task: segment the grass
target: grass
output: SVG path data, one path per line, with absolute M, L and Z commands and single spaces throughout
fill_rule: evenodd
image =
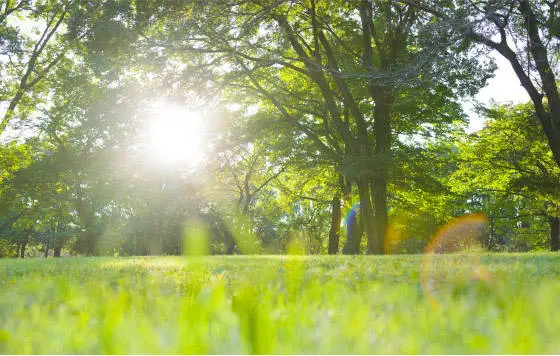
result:
M 310 257 L 234 256 L 230 257 L 76 258 L 20 260 L 0 260 L 0 353 L 95 353 L 171 354 L 302 353 L 405 353 L 560 353 L 560 255 L 551 253 L 539 254 L 352 257 Z

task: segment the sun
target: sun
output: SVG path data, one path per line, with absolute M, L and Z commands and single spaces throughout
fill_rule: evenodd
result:
M 206 129 L 203 114 L 198 111 L 192 111 L 180 106 L 172 104 L 166 105 L 165 104 L 155 109 L 150 121 L 148 134 L 149 140 L 149 149 L 157 163 L 161 163 L 170 166 L 189 166 L 191 167 L 199 165 L 204 159 L 206 139 Z

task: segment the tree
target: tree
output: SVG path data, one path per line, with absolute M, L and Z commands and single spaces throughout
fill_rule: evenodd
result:
M 61 168 L 65 166 L 57 162 L 61 155 L 28 155 L 38 142 L 30 142 L 18 146 L 11 144 L 14 148 L 19 147 L 19 157 L 7 155 L 8 160 L 12 165 L 7 171 L 12 170 L 11 176 L 0 184 L 2 206 L 0 214 L 5 215 L 8 223 L 7 227 L 12 229 L 10 238 L 17 241 L 19 257 L 24 257 L 27 245 L 36 242 L 42 245 L 45 258 L 53 247 L 57 258 L 65 242 L 72 236 L 72 227 L 73 219 L 70 213 L 71 192 L 65 183 L 64 178 L 56 168 Z M 42 144 L 41 148 L 46 149 L 48 146 Z M 14 172 L 13 167 L 18 167 Z
M 248 216 L 252 205 L 257 195 L 284 171 L 283 167 L 278 168 L 269 162 L 267 163 L 266 148 L 262 147 L 262 143 L 249 143 L 242 145 L 238 145 L 231 149 L 220 154 L 221 166 L 226 182 L 230 182 L 231 187 L 235 190 L 237 203 L 237 208 L 241 214 Z
M 465 50 L 472 43 L 480 44 L 495 51 L 507 59 L 523 87 L 531 99 L 538 120 L 546 136 L 556 164 L 560 166 L 560 97 L 558 89 L 557 71 L 555 65 L 560 37 L 558 30 L 560 26 L 558 12 L 560 8 L 557 1 L 499 0 L 501 1 L 458 1 L 434 3 L 430 1 L 412 0 L 404 0 L 404 2 L 434 16 L 439 20 L 438 24 L 443 27 L 444 38 L 436 37 L 436 41 L 461 41 Z M 451 36 L 444 33 L 447 28 L 459 36 Z
M 468 213 L 466 206 L 467 197 L 461 192 L 454 191 L 450 178 L 458 169 L 460 152 L 457 144 L 464 135 L 461 127 L 457 127 L 444 135 L 428 138 L 421 142 L 407 145 L 400 148 L 398 172 L 393 174 L 401 178 L 393 182 L 391 201 L 391 218 L 390 237 L 387 242 L 387 249 L 395 253 L 419 253 L 423 252 L 429 241 L 434 238 L 438 230 L 454 218 Z
M 4 251 L 0 254 L 15 255 L 21 257 L 25 257 L 25 250 L 29 240 L 29 233 L 16 230 L 14 226 L 18 220 L 25 216 L 24 206 L 20 205 L 16 207 L 12 205 L 11 198 L 14 194 L 13 182 L 18 171 L 30 165 L 32 161 L 32 149 L 30 145 L 13 143 L 0 146 L 0 202 L 2 202 L 0 212 L 0 235 L 4 241 L 8 242 L 7 247 L 16 243 L 15 251 Z
M 8 0 L 0 9 L 0 55 L 9 60 L 1 62 L 0 69 L 2 76 L 0 83 L 0 101 L 9 103 L 0 123 L 0 136 L 16 114 L 16 110 L 19 105 L 24 103 L 26 107 L 21 110 L 22 114 L 29 110 L 29 106 L 38 101 L 45 100 L 43 93 L 48 91 L 46 87 L 41 85 L 66 55 L 71 47 L 71 43 L 65 39 L 63 29 L 72 7 L 71 1 L 34 1 L 22 0 L 14 2 Z M 23 22 L 17 20 L 9 21 L 20 16 L 24 17 L 27 24 L 37 27 L 35 36 L 22 28 Z
M 425 22 L 412 7 L 398 3 L 365 1 L 345 3 L 304 2 L 295 4 L 280 3 L 270 4 L 255 1 L 236 4 L 216 2 L 211 6 L 193 5 L 188 19 L 174 37 L 191 39 L 184 45 L 171 46 L 168 37 L 153 41 L 160 47 L 171 47 L 175 54 L 180 47 L 190 56 L 201 52 L 209 65 L 219 66 L 227 61 L 230 74 L 222 76 L 221 85 L 261 97 L 261 103 L 267 103 L 276 110 L 278 119 L 289 124 L 296 137 L 302 135 L 315 144 L 315 150 L 322 153 L 340 173 L 349 178 L 358 186 L 362 213 L 368 238 L 368 252 L 381 253 L 388 221 L 387 208 L 387 188 L 393 138 L 392 123 L 403 100 L 429 83 L 438 89 L 449 83 L 457 88 L 457 79 L 469 74 L 473 79 L 461 84 L 472 91 L 485 77 L 484 71 L 473 71 L 475 62 L 462 61 L 463 67 L 439 66 L 450 58 L 457 59 L 445 50 L 428 51 L 419 38 L 417 28 L 421 28 Z M 227 13 L 231 21 L 211 25 Z M 459 94 L 448 89 L 446 97 L 452 100 Z M 437 75 L 431 69 L 438 63 Z M 429 62 L 428 58 L 437 58 L 436 62 Z
M 470 192 L 470 211 L 484 211 L 490 218 L 490 249 L 495 242 L 503 242 L 513 236 L 497 237 L 497 229 L 505 223 L 518 228 L 535 227 L 548 223 L 550 233 L 548 241 L 551 250 L 558 250 L 560 239 L 557 226 L 559 221 L 559 193 L 560 171 L 546 142 L 546 137 L 541 129 L 535 125 L 537 119 L 531 104 L 522 104 L 513 106 L 504 105 L 484 110 L 487 121 L 483 129 L 470 135 L 460 146 L 460 168 L 453 174 L 454 188 L 456 192 Z M 515 235 L 515 231 L 509 230 L 510 235 Z M 534 235 L 538 236 L 538 231 L 534 230 Z
M 430 168 L 428 145 L 412 145 L 416 135 L 443 135 L 465 118 L 457 101 L 462 95 L 474 93 L 487 79 L 488 69 L 456 48 L 430 44 L 431 22 L 413 6 L 399 2 L 375 1 L 281 1 L 273 3 L 256 1 L 178 2 L 162 0 L 137 2 L 125 0 L 77 1 L 71 4 L 59 28 L 67 37 L 51 35 L 73 55 L 63 56 L 34 87 L 33 102 L 47 101 L 33 107 L 29 92 L 22 96 L 29 125 L 34 129 L 33 148 L 35 162 L 13 174 L 16 183 L 1 187 L 13 192 L 12 201 L 27 199 L 32 205 L 23 205 L 48 252 L 59 227 L 76 235 L 74 250 L 85 255 L 109 253 L 111 249 L 129 253 L 180 253 L 183 220 L 198 219 L 223 238 L 224 251 L 234 251 L 228 223 L 241 225 L 246 232 L 283 243 L 298 233 L 307 241 L 308 251 L 337 253 L 342 241 L 344 253 L 359 253 L 363 233 L 367 238 L 367 253 L 385 253 L 390 212 L 405 207 L 397 199 L 412 200 L 425 196 L 436 202 L 434 191 L 443 190 L 437 176 L 450 170 Z M 221 171 L 217 185 L 234 187 L 234 195 L 211 192 L 192 182 L 195 177 L 182 167 L 166 167 L 144 159 L 150 104 L 155 98 L 192 107 L 210 105 L 236 123 L 242 131 L 219 128 L 212 143 L 213 173 Z M 34 16 L 21 9 L 22 17 L 49 16 L 47 8 Z M 349 209 L 344 242 L 342 215 Z M 45 213 L 39 220 L 34 214 L 42 208 Z M 68 221 L 55 218 L 61 214 L 72 217 Z M 438 181 L 434 188 L 422 181 Z M 30 9 L 39 2 L 21 5 Z M 17 84 L 15 76 L 5 81 Z M 56 205 L 57 196 L 65 204 Z M 445 220 L 439 212 L 437 222 Z

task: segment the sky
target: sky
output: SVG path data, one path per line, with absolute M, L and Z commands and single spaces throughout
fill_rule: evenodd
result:
M 474 99 L 482 104 L 489 104 L 492 100 L 499 104 L 511 103 L 515 104 L 527 102 L 531 99 L 523 88 L 508 61 L 500 55 L 493 53 L 491 55 L 495 60 L 498 67 L 493 78 L 490 79 L 487 86 L 481 89 Z M 468 128 L 468 132 L 476 131 L 482 128 L 484 124 L 484 120 L 473 111 L 474 104 L 472 101 L 463 103 L 463 107 L 469 116 L 470 122 Z

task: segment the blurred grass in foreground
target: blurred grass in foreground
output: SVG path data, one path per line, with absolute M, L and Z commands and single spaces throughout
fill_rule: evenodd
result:
M 0 353 L 118 353 L 149 354 L 239 353 L 560 353 L 560 255 L 551 253 L 538 254 L 456 255 L 435 256 L 451 269 L 444 271 L 432 271 L 445 281 L 427 291 L 421 256 L 346 257 L 273 256 L 115 258 L 83 258 L 20 260 L 0 260 Z M 492 278 L 469 278 L 473 258 Z M 434 295 L 437 303 L 428 302 Z

